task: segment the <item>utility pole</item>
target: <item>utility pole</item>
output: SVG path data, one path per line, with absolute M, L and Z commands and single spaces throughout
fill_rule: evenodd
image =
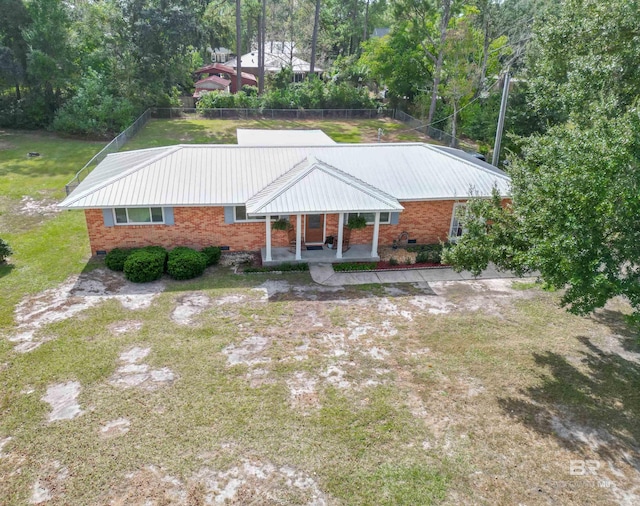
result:
M 492 165 L 497 167 L 499 159 L 505 116 L 509 91 L 510 75 L 508 70 L 504 76 L 504 83 L 497 129 L 493 154 L 492 159 Z

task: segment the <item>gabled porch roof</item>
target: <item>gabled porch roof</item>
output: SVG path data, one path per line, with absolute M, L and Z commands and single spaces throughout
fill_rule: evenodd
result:
M 269 215 L 349 212 L 398 212 L 404 209 L 396 198 L 373 186 L 310 155 L 248 200 L 246 204 L 247 214 L 256 216 Z

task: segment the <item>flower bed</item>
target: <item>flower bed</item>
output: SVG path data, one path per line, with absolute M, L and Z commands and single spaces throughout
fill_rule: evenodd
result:
M 333 264 L 333 268 L 335 272 L 354 272 L 371 271 L 394 270 L 423 269 L 431 269 L 446 268 L 450 267 L 449 265 L 430 263 L 399 264 L 382 261 L 378 262 L 353 262 Z

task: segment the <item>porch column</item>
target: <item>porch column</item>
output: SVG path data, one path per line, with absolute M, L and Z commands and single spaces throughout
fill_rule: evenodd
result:
M 296 243 L 295 260 L 301 260 L 301 252 L 302 232 L 301 215 L 297 213 L 296 218 Z
M 371 257 L 377 257 L 378 255 L 379 228 L 380 222 L 380 212 L 376 212 L 375 214 L 374 227 L 372 245 L 371 253 Z
M 339 215 L 338 228 L 338 236 L 337 247 L 336 258 L 341 259 L 342 257 L 343 236 L 344 234 L 344 213 L 340 211 Z
M 272 261 L 272 247 L 271 224 L 271 216 L 266 214 L 266 250 L 265 261 L 269 262 Z

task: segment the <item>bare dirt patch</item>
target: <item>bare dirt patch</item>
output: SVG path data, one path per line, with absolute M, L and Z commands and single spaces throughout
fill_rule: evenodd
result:
M 264 363 L 269 363 L 271 359 L 262 355 L 262 353 L 267 347 L 270 341 L 266 338 L 261 336 L 253 336 L 244 340 L 238 345 L 232 344 L 224 348 L 222 351 L 227 357 L 228 364 L 231 366 L 242 364 L 249 366 L 253 366 Z
M 82 414 L 77 398 L 80 392 L 80 383 L 76 381 L 69 381 L 71 382 L 56 384 L 48 387 L 46 395 L 41 399 L 51 405 L 52 410 L 48 417 L 49 423 L 59 420 L 65 420 L 72 419 Z
M 130 421 L 125 418 L 118 418 L 118 419 L 108 422 L 100 428 L 100 435 L 105 438 L 111 438 L 124 435 L 129 431 L 130 425 Z
M 110 299 L 116 299 L 126 308 L 132 310 L 148 308 L 155 297 L 164 290 L 164 284 L 160 281 L 142 284 L 129 283 L 121 274 L 104 269 L 98 269 L 79 276 L 73 276 L 57 287 L 45 291 L 37 295 L 24 298 L 15 308 L 16 332 L 9 340 L 20 345 L 17 351 L 30 351 L 48 339 L 47 336 L 37 336 L 39 330 L 49 324 L 70 318 L 87 309 Z
M 290 392 L 290 401 L 292 408 L 306 412 L 311 409 L 316 409 L 320 407 L 320 404 L 316 387 L 317 379 L 312 377 L 306 372 L 296 372 L 293 377 L 289 378 L 286 382 Z
M 64 481 L 68 478 L 69 474 L 68 468 L 64 466 L 58 461 L 53 461 L 42 467 L 38 477 L 32 487 L 32 493 L 30 499 L 30 504 L 40 504 L 45 503 L 53 499 L 57 499 L 64 494 Z
M 119 360 L 122 365 L 116 370 L 110 381 L 112 385 L 124 388 L 140 387 L 149 390 L 174 383 L 175 375 L 170 369 L 166 367 L 154 370 L 150 369 L 149 365 L 140 362 L 150 354 L 150 348 L 135 347 L 121 354 Z
M 138 320 L 129 320 L 127 321 L 116 322 L 108 326 L 108 330 L 115 335 L 120 335 L 135 332 L 140 330 L 143 326 L 143 322 Z
M 52 198 L 35 199 L 29 196 L 23 196 L 20 202 L 20 206 L 18 212 L 26 216 L 44 216 L 42 217 L 52 216 L 60 212 L 62 210 L 57 207 L 58 202 Z
M 189 293 L 178 298 L 176 307 L 174 309 L 171 315 L 171 319 L 175 322 L 181 325 L 192 325 L 195 317 L 211 306 L 211 299 L 205 294 L 195 292 L 197 293 Z
M 315 480 L 303 472 L 289 466 L 276 466 L 270 463 L 247 459 L 237 465 L 222 470 L 204 466 L 186 480 L 180 479 L 155 466 L 148 466 L 141 470 L 127 475 L 126 482 L 111 493 L 111 500 L 107 503 L 116 506 L 140 506 L 150 504 L 201 505 L 227 504 L 232 505 L 255 504 L 296 504 L 312 506 L 323 506 L 328 503 L 328 499 Z

